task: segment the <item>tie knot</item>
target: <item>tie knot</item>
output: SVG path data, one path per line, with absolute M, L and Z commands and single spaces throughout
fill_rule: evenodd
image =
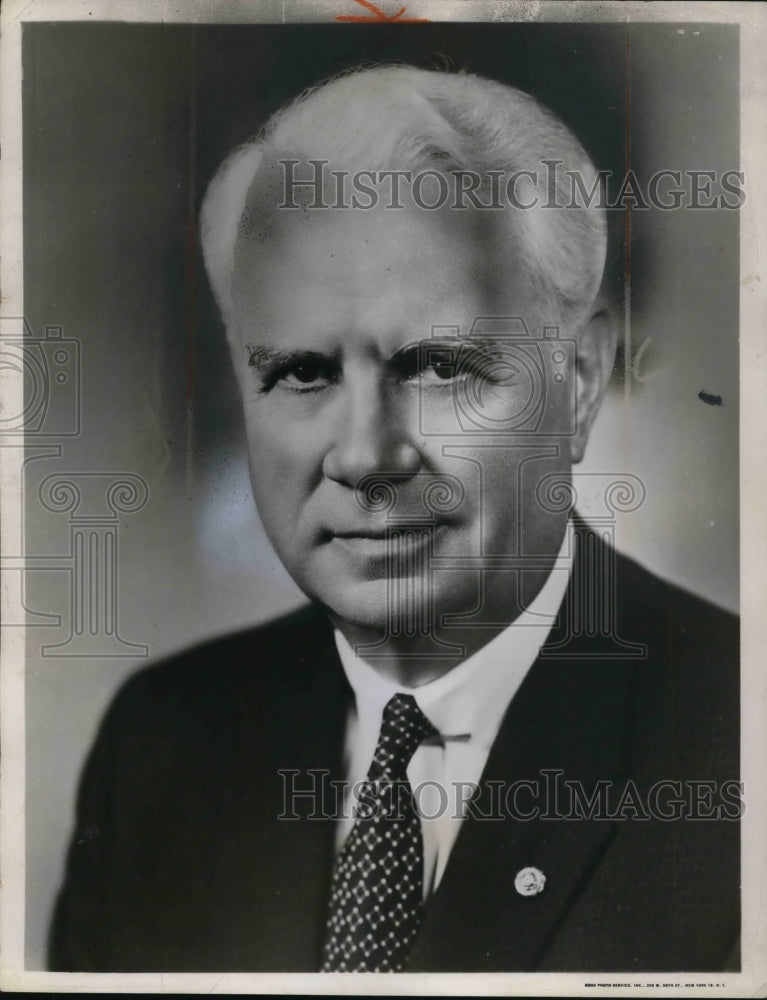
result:
M 412 695 L 395 694 L 389 701 L 384 709 L 378 742 L 369 773 L 370 780 L 391 779 L 403 777 L 407 767 L 417 747 L 428 737 L 438 735 L 437 731 L 418 706 Z

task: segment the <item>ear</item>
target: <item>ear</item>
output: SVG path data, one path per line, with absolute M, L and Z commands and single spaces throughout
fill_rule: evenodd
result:
M 577 404 L 576 419 L 576 432 L 570 439 L 571 463 L 576 464 L 582 460 L 593 423 L 598 411 L 613 368 L 617 339 L 617 330 L 613 317 L 605 302 L 598 301 L 590 318 L 581 328 L 578 338 L 578 349 L 576 361 Z

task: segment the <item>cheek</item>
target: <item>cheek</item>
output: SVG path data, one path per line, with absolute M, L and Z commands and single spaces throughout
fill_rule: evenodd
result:
M 284 474 L 283 464 L 287 464 L 287 457 L 279 439 L 263 421 L 256 421 L 249 414 L 246 418 L 249 460 L 254 491 L 257 500 L 260 500 L 262 492 L 267 489 Z
M 540 500 L 540 492 L 549 482 L 560 483 L 569 477 L 570 467 L 566 440 L 546 435 L 537 438 L 531 435 L 498 434 L 493 436 L 478 436 L 460 447 L 461 459 L 443 459 L 441 468 L 459 477 L 465 490 L 464 512 L 474 520 L 480 519 L 484 537 L 502 531 L 548 512 Z
M 270 526 L 284 522 L 289 528 L 294 525 L 301 507 L 312 491 L 322 467 L 323 451 L 315 426 L 303 424 L 299 426 L 255 405 L 247 408 L 245 413 L 251 480 L 254 496 L 264 521 Z

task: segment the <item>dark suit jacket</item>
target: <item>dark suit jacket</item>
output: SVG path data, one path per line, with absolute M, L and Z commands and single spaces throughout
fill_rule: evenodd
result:
M 721 784 L 739 777 L 737 619 L 650 575 L 580 527 L 579 553 L 558 625 L 518 691 L 490 754 L 476 806 L 460 831 L 441 884 L 429 900 L 408 971 L 689 971 L 739 968 L 739 822 L 731 820 L 641 818 L 646 801 L 634 801 L 660 779 L 716 782 L 713 796 L 698 784 L 698 815 L 718 807 L 731 817 L 738 814 L 738 794 L 720 799 Z M 341 779 L 341 749 L 350 694 L 325 617 L 309 607 L 266 626 L 205 645 L 133 676 L 118 694 L 101 727 L 82 779 L 75 832 L 51 934 L 51 968 L 84 971 L 316 971 L 319 965 L 333 851 L 333 822 L 311 817 L 312 802 L 302 799 L 300 819 L 284 820 L 284 770 L 299 771 L 295 784 L 307 787 L 320 770 Z M 623 818 L 488 818 L 487 783 L 536 779 L 542 769 L 560 769 L 590 792 L 608 781 L 612 802 L 630 786 L 638 819 L 624 800 Z M 523 897 L 514 888 L 515 874 L 529 864 L 546 873 L 546 886 L 540 895 Z M 615 603 L 597 583 L 608 574 L 614 584 Z M 519 795 L 520 809 L 532 801 Z

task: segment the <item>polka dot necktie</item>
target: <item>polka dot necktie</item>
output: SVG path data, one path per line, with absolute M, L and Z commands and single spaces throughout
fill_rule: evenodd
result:
M 424 739 L 438 734 L 410 695 L 395 694 L 385 706 L 378 742 L 366 781 L 359 795 L 355 823 L 337 860 L 333 874 L 322 971 L 359 972 L 396 972 L 402 969 L 422 921 L 423 899 L 423 843 L 419 816 L 416 811 L 406 769 L 415 751 Z

